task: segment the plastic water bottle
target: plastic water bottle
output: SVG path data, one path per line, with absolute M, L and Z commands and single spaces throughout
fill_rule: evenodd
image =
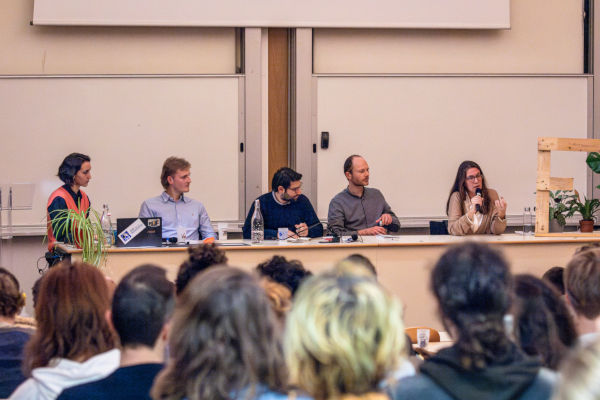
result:
M 104 236 L 105 243 L 107 247 L 111 247 L 114 243 L 114 236 L 112 227 L 111 216 L 109 209 L 107 204 L 103 204 L 103 211 L 100 222 L 101 226 Z
M 523 217 L 523 235 L 531 235 L 533 230 L 532 231 L 533 223 L 533 218 L 530 207 L 526 207 L 524 208 Z
M 260 210 L 260 200 L 256 198 L 254 206 L 254 212 L 251 221 L 251 243 L 259 243 L 263 242 L 264 238 L 264 220 Z

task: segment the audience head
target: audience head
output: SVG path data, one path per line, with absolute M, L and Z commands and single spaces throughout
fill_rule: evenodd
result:
M 555 266 L 546 271 L 542 277 L 542 279 L 552 285 L 561 295 L 565 295 L 564 278 L 564 267 Z
M 292 295 L 290 290 L 286 287 L 268 278 L 262 278 L 260 281 L 261 285 L 265 291 L 276 317 L 281 323 L 285 322 L 286 316 L 291 307 L 292 301 Z
M 267 277 L 287 287 L 291 291 L 293 296 L 304 279 L 313 274 L 310 271 L 306 270 L 300 261 L 294 260 L 288 261 L 285 257 L 276 255 L 270 259 L 258 265 L 257 270 L 260 275 Z
M 432 290 L 436 298 L 445 323 L 450 322 L 458 334 L 457 345 L 465 369 L 483 369 L 499 355 L 508 350 L 509 340 L 505 332 L 503 319 L 511 304 L 511 277 L 507 263 L 501 254 L 486 244 L 467 242 L 449 248 L 437 262 L 432 272 L 431 283 Z
M 377 278 L 377 272 L 375 267 L 369 258 L 360 254 L 356 253 L 348 256 L 339 262 L 336 266 L 337 269 L 342 269 L 349 268 L 346 266 L 353 265 L 362 267 L 368 271 L 368 273 Z
M 583 317 L 590 320 L 594 320 L 600 316 L 600 248 L 593 250 L 589 250 L 578 253 L 571 259 L 566 268 L 564 278 L 566 298 L 578 317 Z
M 540 357 L 544 366 L 553 369 L 557 369 L 560 363 L 571 347 L 575 345 L 577 338 L 575 328 L 568 310 L 559 293 L 547 283 L 531 275 L 518 275 L 514 277 L 515 287 L 515 297 L 513 309 L 515 328 L 515 334 L 517 343 L 526 354 Z
M 233 393 L 247 391 L 250 396 L 259 384 L 274 390 L 283 390 L 286 383 L 286 370 L 280 342 L 280 331 L 268 299 L 257 278 L 237 268 L 231 267 L 214 267 L 196 276 L 180 297 L 172 321 L 169 344 L 171 358 L 167 366 L 159 376 L 152 390 L 152 396 L 156 399 L 230 399 Z
M 579 347 L 574 353 L 563 362 L 560 373 L 561 377 L 558 386 L 555 391 L 554 400 L 596 400 L 600 399 L 600 381 L 598 378 L 600 375 L 600 340 L 585 346 Z
M 113 348 L 115 343 L 113 335 L 105 316 L 110 307 L 109 295 L 104 277 L 98 269 L 90 265 L 79 262 L 72 263 L 62 262 L 48 271 L 42 281 L 35 311 L 37 323 L 37 329 L 26 347 L 24 367 L 28 375 L 35 368 L 47 366 L 53 358 L 62 358 L 81 361 Z
M 588 250 L 598 249 L 600 246 L 600 242 L 590 242 L 576 249 L 575 254 L 574 252 L 575 255 Z
M 182 158 L 176 157 L 169 157 L 164 161 L 161 174 L 161 184 L 166 191 L 172 183 L 174 175 L 176 175 L 177 171 L 186 171 L 191 168 L 191 164 L 186 160 Z
M 181 294 L 187 285 L 197 274 L 214 265 L 226 264 L 228 260 L 224 252 L 213 243 L 209 244 L 202 244 L 195 246 L 190 246 L 188 249 L 188 259 L 182 263 L 179 269 L 176 280 L 176 290 L 177 296 Z
M 20 286 L 18 280 L 11 272 L 4 268 L 0 267 L 0 318 L 13 319 L 18 314 L 19 314 L 22 308 L 25 304 L 24 294 L 20 290 Z
M 397 368 L 400 358 L 404 356 L 406 341 L 399 302 L 393 298 L 372 278 L 347 274 L 328 273 L 310 278 L 300 289 L 295 299 L 286 323 L 285 347 L 291 383 L 298 385 L 317 400 L 339 398 L 344 395 L 359 395 L 376 390 L 380 381 Z
M 174 284 L 167 279 L 165 269 L 150 264 L 137 267 L 124 276 L 118 285 L 114 293 L 112 305 L 112 322 L 122 347 L 129 347 L 144 346 L 153 348 L 166 323 L 170 317 L 174 307 Z
M 277 170 L 273 176 L 271 186 L 273 192 L 277 192 L 280 186 L 285 190 L 289 188 L 292 182 L 297 182 L 301 180 L 302 174 L 299 173 L 288 167 L 284 167 Z
M 488 194 L 488 190 L 484 174 L 480 166 L 476 162 L 467 160 L 462 162 L 459 167 L 447 201 L 446 210 L 447 214 L 449 210 L 450 198 L 454 192 L 458 192 L 460 197 L 461 203 L 467 198 L 470 188 L 473 187 L 476 183 L 480 182 L 479 188 L 480 186 L 484 200 L 482 207 L 482 212 L 485 214 L 490 207 L 490 200 Z M 470 180 L 477 175 L 477 171 L 480 175 L 479 181 Z
M 44 276 L 45 275 L 41 275 L 34 283 L 31 289 L 32 295 L 33 308 L 35 309 L 36 305 L 37 305 L 37 301 L 42 280 Z
M 59 167 L 57 175 L 61 181 L 68 185 L 73 185 L 75 182 L 75 177 L 80 170 L 85 162 L 90 162 L 91 160 L 89 156 L 84 154 L 78 153 L 71 153 L 64 159 Z

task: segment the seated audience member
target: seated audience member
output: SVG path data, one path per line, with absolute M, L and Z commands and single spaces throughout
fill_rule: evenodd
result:
M 261 213 L 264 220 L 264 239 L 277 239 L 278 228 L 288 228 L 288 237 L 323 237 L 323 228 L 310 201 L 301 191 L 301 181 L 302 175 L 290 168 L 284 167 L 276 171 L 272 179 L 272 191 L 264 194 L 259 197 Z M 254 211 L 254 202 L 253 202 L 243 226 L 243 236 L 246 240 L 251 238 L 251 222 Z
M 574 320 L 580 344 L 584 345 L 600 338 L 599 330 L 600 324 L 600 249 L 594 249 L 585 251 L 578 253 L 571 259 L 566 268 L 564 280 L 565 286 L 565 297 L 574 314 Z
M 502 234 L 506 228 L 506 201 L 494 190 L 487 187 L 485 177 L 479 165 L 472 161 L 463 161 L 459 167 L 447 201 L 446 212 L 449 218 L 448 223 L 448 230 L 451 235 L 492 234 Z
M 110 307 L 109 296 L 105 278 L 97 268 L 83 263 L 72 263 L 64 262 L 48 270 L 42 281 L 35 310 L 37 325 L 37 329 L 26 346 L 24 365 L 24 371 L 29 378 L 11 395 L 10 399 L 54 399 L 66 388 L 106 377 L 118 367 L 120 356 L 119 349 L 114 349 L 115 339 L 105 316 Z
M 256 268 L 259 274 L 285 286 L 291 291 L 293 296 L 304 279 L 312 275 L 312 272 L 305 269 L 301 262 L 297 260 L 288 260 L 284 257 L 275 255 L 270 259 L 260 264 Z
M 292 295 L 290 290 L 286 287 L 268 278 L 265 277 L 260 280 L 261 285 L 265 291 L 276 317 L 283 328 L 287 314 L 291 308 L 292 300 Z
M 596 341 L 584 346 L 580 347 L 566 359 L 562 366 L 560 371 L 561 377 L 554 395 L 553 400 L 596 400 L 600 399 L 600 367 L 600 341 Z
M 287 376 L 279 335 L 280 331 L 268 299 L 257 278 L 237 268 L 231 267 L 217 267 L 209 269 L 195 277 L 180 297 L 173 318 L 169 342 L 170 358 L 166 367 L 158 376 L 151 393 L 154 399 L 187 399 L 191 400 L 250 399 L 268 400 L 287 399 Z
M 168 239 L 182 237 L 186 240 L 196 240 L 210 238 L 216 238 L 209 216 L 203 204 L 184 195 L 190 191 L 191 177 L 190 170 L 191 164 L 183 158 L 169 157 L 164 162 L 161 174 L 161 184 L 165 190 L 161 195 L 149 199 L 143 202 L 140 208 L 139 217 L 143 218 L 162 217 L 162 239 Z
M 386 398 L 379 385 L 398 369 L 399 362 L 404 356 L 406 343 L 403 326 L 401 305 L 371 278 L 346 274 L 326 273 L 308 279 L 299 290 L 287 319 L 285 338 L 285 352 L 290 374 L 290 382 L 300 387 L 316 400 L 347 399 L 377 399 Z
M 422 364 L 419 375 L 401 380 L 392 391 L 392 396 L 395 400 L 412 399 L 434 399 L 438 400 L 453 399 L 476 400 L 487 399 L 550 399 L 556 377 L 553 372 L 542 367 L 538 360 L 524 355 L 506 334 L 503 320 L 511 305 L 511 277 L 507 263 L 502 255 L 485 244 L 468 242 L 448 249 L 437 262 L 431 275 L 431 288 L 437 300 L 444 324 L 448 331 L 453 333 L 456 341 L 453 346 L 441 350 Z
M 119 368 L 106 378 L 67 389 L 59 396 L 59 400 L 93 400 L 112 399 L 110 400 L 150 399 L 149 393 L 156 376 L 163 366 L 167 333 L 167 324 L 174 307 L 174 285 L 166 277 L 166 271 L 162 268 L 151 265 L 144 265 L 134 269 L 124 276 L 115 291 L 109 320 L 120 339 L 121 357 Z
M 21 370 L 21 366 L 23 359 L 23 349 L 34 330 L 21 327 L 16 325 L 16 318 L 25 304 L 24 293 L 21 292 L 19 283 L 15 276 L 9 271 L 0 267 L 0 398 L 7 398 L 25 379 Z
M 543 280 L 549 283 L 556 289 L 557 289 L 561 296 L 565 296 L 564 277 L 564 267 L 555 266 L 546 271 L 542 276 L 542 280 Z
M 347 262 L 364 267 L 376 278 L 377 276 L 377 272 L 375 267 L 369 258 L 360 254 L 356 253 L 357 254 L 352 254 L 340 261 L 343 262 Z
M 518 275 L 514 277 L 515 297 L 513 308 L 514 323 L 516 342 L 527 355 L 540 357 L 544 366 L 553 370 L 557 370 L 562 360 L 576 343 L 577 337 L 574 325 L 566 305 L 557 291 L 545 282 L 531 275 Z
M 224 252 L 213 243 L 209 244 L 200 244 L 196 246 L 190 246 L 188 249 L 188 259 L 181 264 L 175 281 L 176 287 L 176 292 L 178 296 L 181 294 L 189 282 L 199 273 L 212 266 L 222 264 L 226 264 L 228 260 Z
M 328 212 L 328 230 L 333 234 L 340 236 L 350 236 L 354 234 L 363 235 L 372 235 L 385 234 L 389 232 L 398 232 L 400 228 L 400 222 L 380 191 L 374 188 L 368 188 L 370 174 L 369 166 L 364 158 L 358 155 L 351 155 L 344 162 L 344 174 L 348 182 L 348 187 L 336 195 L 330 202 Z

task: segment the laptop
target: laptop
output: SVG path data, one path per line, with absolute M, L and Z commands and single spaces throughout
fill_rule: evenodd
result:
M 116 247 L 161 247 L 162 243 L 162 218 L 158 217 L 154 218 L 117 218 L 117 236 L 115 242 Z

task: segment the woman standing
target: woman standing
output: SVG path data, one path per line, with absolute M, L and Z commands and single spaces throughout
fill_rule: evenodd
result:
M 456 235 L 483 234 L 502 234 L 506 228 L 506 201 L 494 190 L 487 187 L 484 175 L 479 165 L 472 161 L 463 161 L 460 165 L 446 205 L 446 211 L 449 218 L 448 225 L 449 234 Z
M 79 153 L 71 153 L 62 162 L 58 170 L 58 176 L 65 184 L 53 192 L 48 199 L 47 208 L 48 250 L 52 252 L 56 241 L 68 242 L 72 241 L 68 229 L 62 229 L 61 221 L 55 221 L 62 210 L 74 210 L 78 212 L 89 209 L 90 205 L 90 201 L 86 193 L 81 190 L 81 187 L 86 187 L 91 179 L 91 165 L 89 156 Z

